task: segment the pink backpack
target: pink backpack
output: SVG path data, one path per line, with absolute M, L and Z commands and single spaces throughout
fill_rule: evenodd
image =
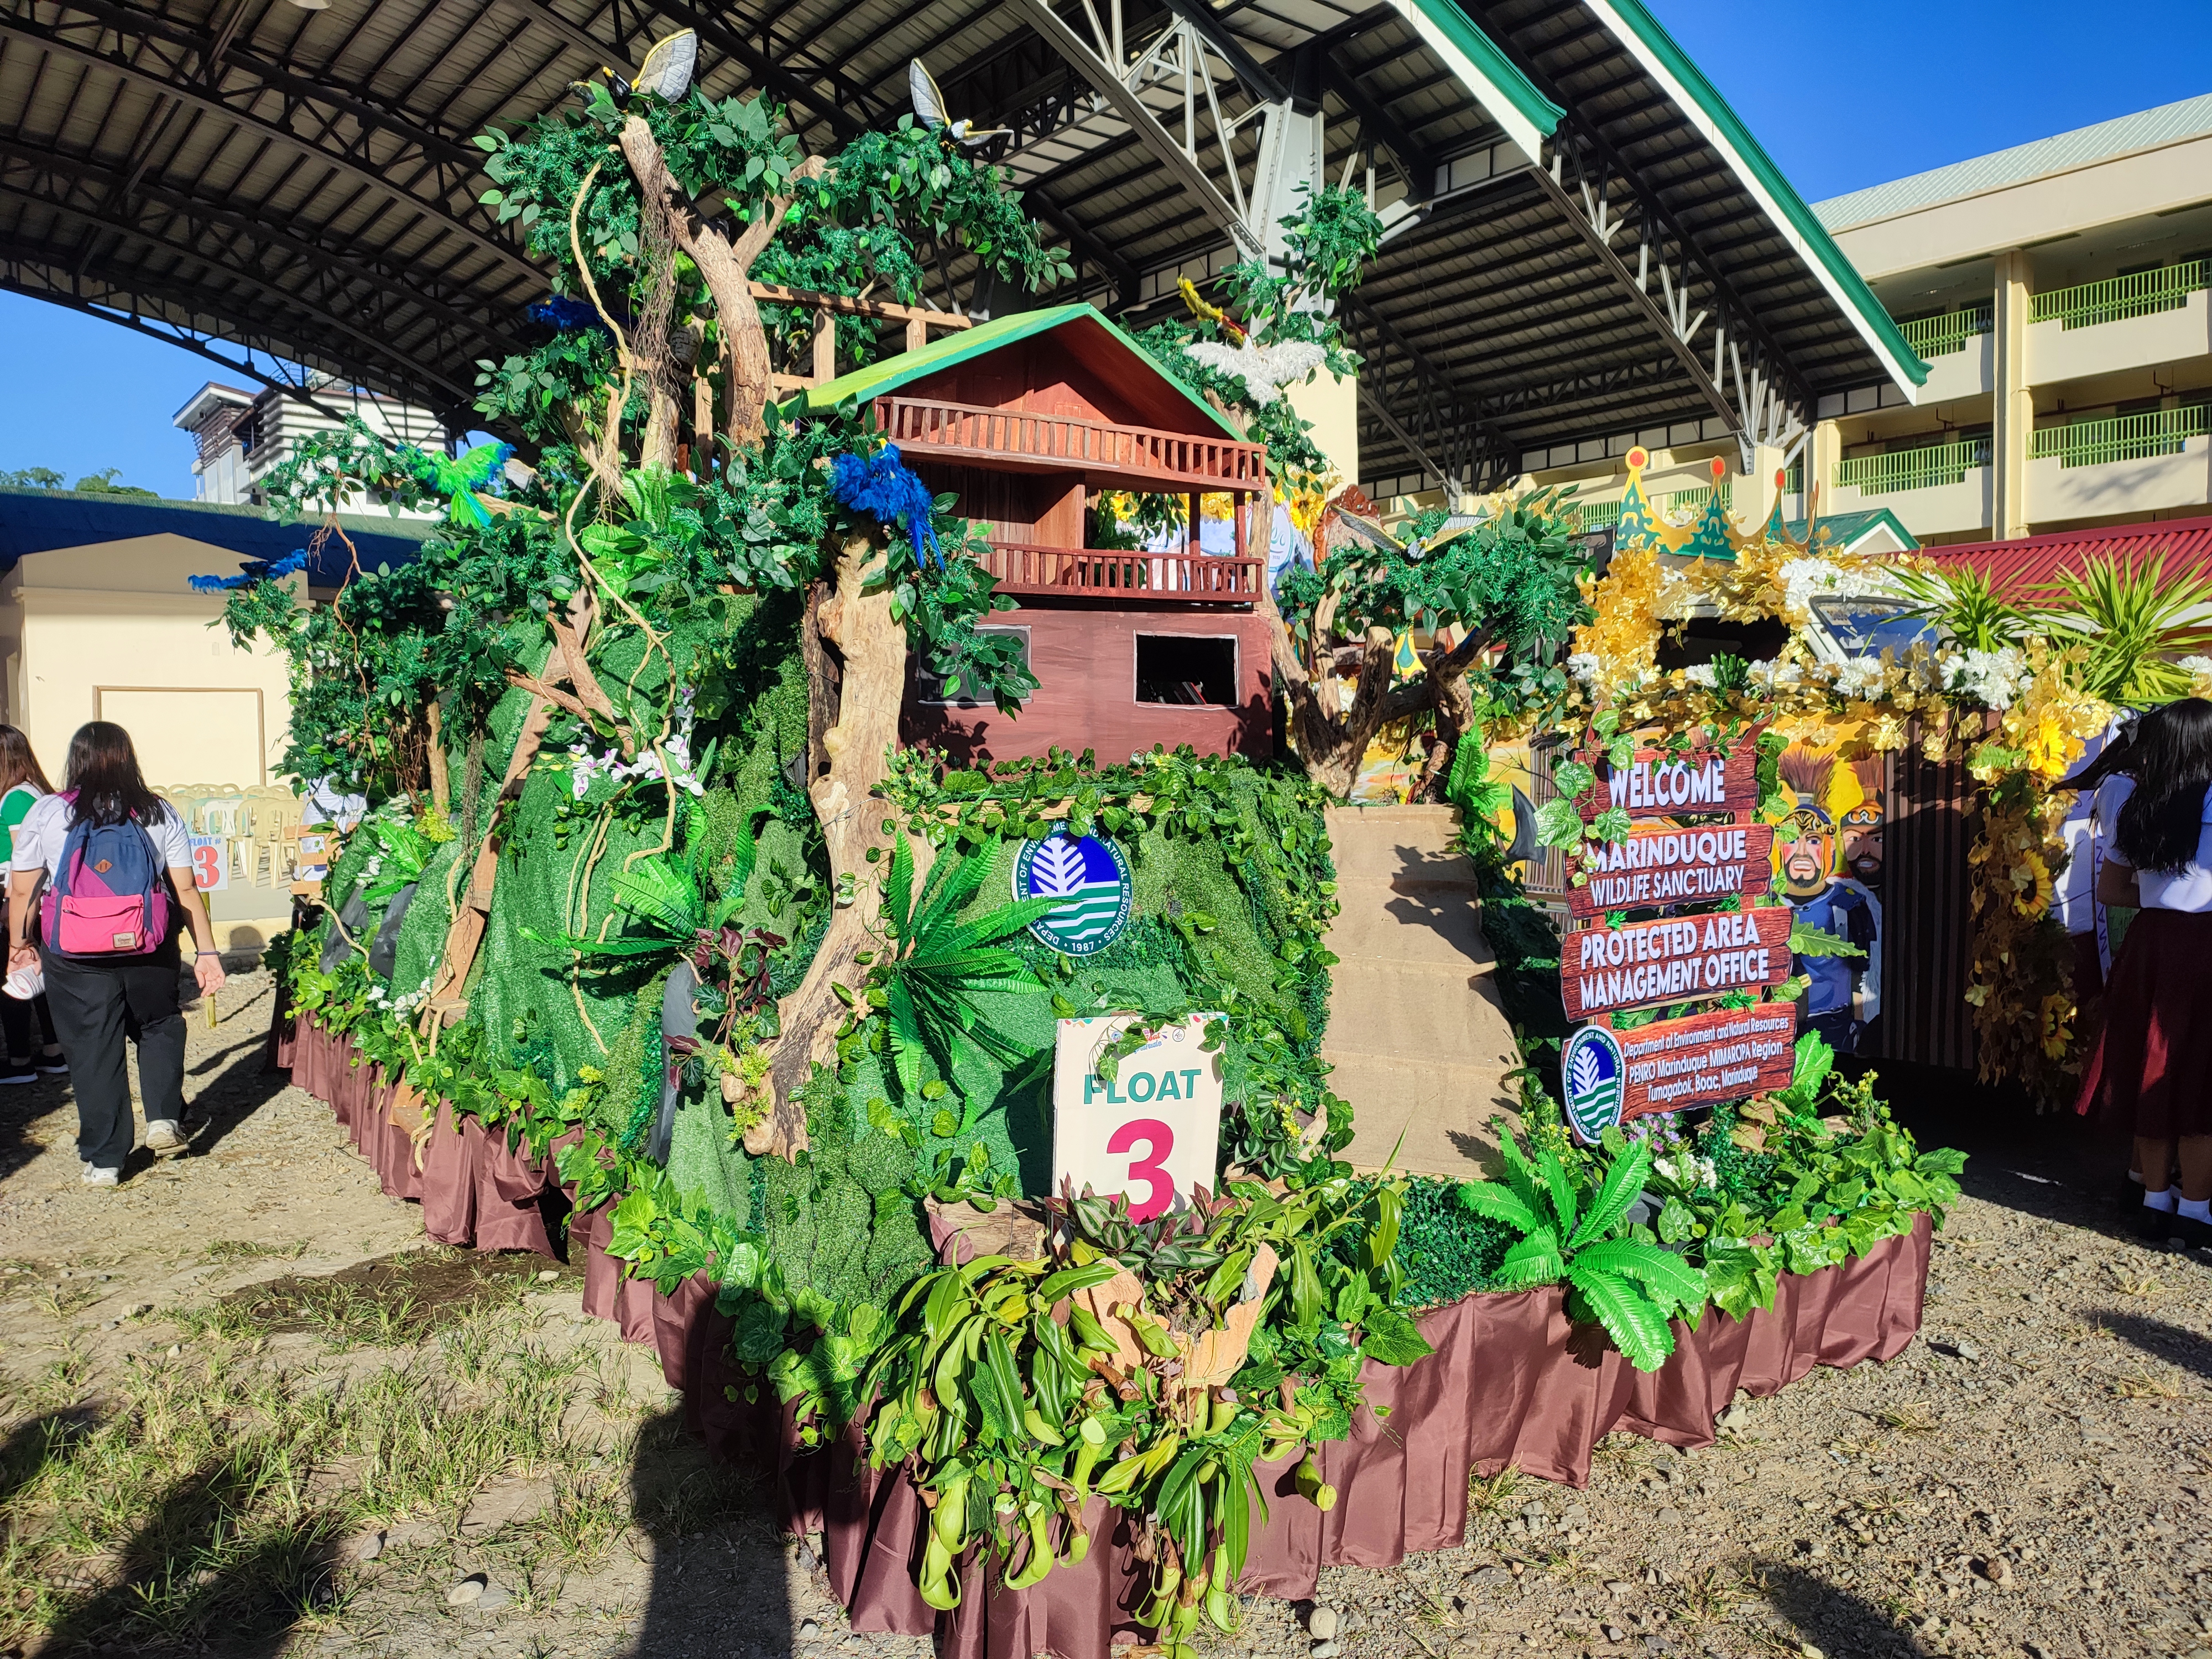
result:
M 152 955 L 167 939 L 169 925 L 168 882 L 149 836 L 134 817 L 117 824 L 96 825 L 79 821 L 70 824 L 57 874 L 42 900 L 43 935 L 48 949 L 64 957 L 100 957 Z M 74 805 L 75 793 L 64 796 Z

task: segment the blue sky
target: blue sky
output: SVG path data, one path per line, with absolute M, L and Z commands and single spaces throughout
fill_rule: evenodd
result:
M 2212 90 L 2212 30 L 2187 21 L 2192 8 L 2097 13 L 2103 23 L 2057 0 L 1954 0 L 1942 7 L 1893 0 L 1647 0 L 1808 200 L 1821 198 Z M 190 496 L 190 442 L 169 422 L 204 380 L 233 378 L 190 353 L 51 305 L 0 292 L 0 471 L 43 465 L 76 477 L 113 465 L 125 482 Z

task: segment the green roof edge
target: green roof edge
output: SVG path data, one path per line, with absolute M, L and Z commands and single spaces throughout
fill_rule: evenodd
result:
M 1704 112 L 1711 118 L 1735 156 L 1781 209 L 1838 292 L 1878 337 L 1869 341 L 1887 355 L 1915 388 L 1924 385 L 1931 370 L 1907 343 L 1897 325 L 1808 207 L 1719 92 L 1640 0 L 1588 0 L 1601 13 L 1610 9 L 1668 68 Z
M 916 380 L 1086 316 L 1097 322 L 1230 437 L 1240 442 L 1251 441 L 1212 405 L 1194 392 L 1123 330 L 1085 301 L 997 318 L 947 336 L 916 350 L 890 356 L 805 391 L 809 409 L 829 409 L 848 397 L 865 399 L 887 394 Z
M 1492 91 L 1542 139 L 1553 136 L 1564 117 L 1565 110 L 1548 98 L 1497 46 L 1486 33 L 1454 0 L 1411 0 L 1411 4 L 1462 52 Z M 1531 152 L 1529 161 L 1540 163 L 1541 157 Z M 1401 10 L 1407 0 L 1397 0 Z

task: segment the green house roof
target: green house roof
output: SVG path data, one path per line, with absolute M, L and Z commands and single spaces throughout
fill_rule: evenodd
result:
M 808 408 L 824 410 L 848 399 L 862 403 L 897 391 L 915 382 L 1021 341 L 1061 328 L 1088 324 L 1103 331 L 1189 403 L 1212 425 L 1236 441 L 1245 441 L 1244 434 L 1165 368 L 1125 331 L 1086 302 L 1005 316 L 943 337 L 919 349 L 883 359 L 807 390 Z
M 1889 508 L 1881 507 L 1821 516 L 1818 524 L 1829 532 L 1832 544 L 1848 551 L 1871 533 L 1886 526 L 1894 537 L 1903 552 L 1918 551 L 1921 544 Z M 1787 531 L 1793 538 L 1802 539 L 1807 534 L 1806 521 L 1801 519 L 1789 522 Z

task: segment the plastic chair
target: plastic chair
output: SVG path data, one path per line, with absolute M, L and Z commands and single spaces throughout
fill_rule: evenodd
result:
M 246 804 L 243 795 L 232 793 L 203 800 L 198 805 L 202 815 L 200 833 L 235 837 L 240 834 L 239 817 Z

